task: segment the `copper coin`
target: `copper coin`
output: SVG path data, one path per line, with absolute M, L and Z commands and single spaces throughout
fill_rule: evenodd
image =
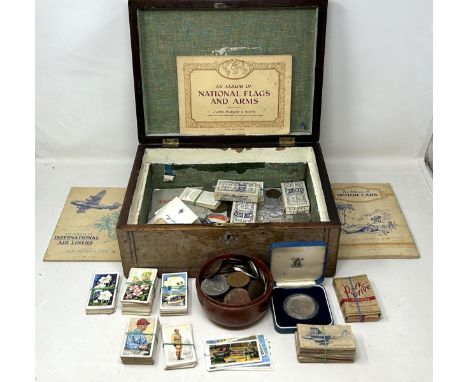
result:
M 276 199 L 280 198 L 281 194 L 281 191 L 277 189 L 270 189 L 266 191 L 266 196 L 269 198 Z
M 220 269 L 223 263 L 223 261 L 221 260 L 217 260 L 209 265 L 205 270 L 204 273 L 204 277 L 206 278 L 210 278 L 216 274 Z
M 250 278 L 246 274 L 242 272 L 237 271 L 230 273 L 227 277 L 227 281 L 228 285 L 234 288 L 240 288 L 245 286 L 250 282 Z
M 254 300 L 259 297 L 263 294 L 265 290 L 265 286 L 263 282 L 259 280 L 255 280 L 251 281 L 248 287 L 248 293 L 251 300 Z
M 215 213 L 222 213 L 227 211 L 229 207 L 230 206 L 226 203 L 222 202 L 215 210 L 212 211 Z
M 225 304 L 232 305 L 240 305 L 247 304 L 251 302 L 251 300 L 248 293 L 246 289 L 240 288 L 234 288 L 224 297 L 223 301 Z

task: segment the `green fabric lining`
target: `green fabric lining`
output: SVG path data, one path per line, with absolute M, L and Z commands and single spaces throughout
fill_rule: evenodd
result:
M 176 61 L 177 56 L 195 56 L 216 55 L 222 53 L 229 55 L 262 55 L 291 54 L 293 58 L 292 91 L 291 98 L 291 134 L 311 134 L 311 128 L 314 81 L 316 31 L 318 8 L 295 9 L 291 8 L 275 9 L 248 9 L 222 10 L 212 9 L 138 10 L 138 25 L 140 40 L 140 54 L 146 131 L 147 135 L 179 135 L 178 99 Z
M 308 168 L 307 163 L 262 163 L 216 164 L 191 164 L 173 165 L 175 177 L 172 182 L 163 182 L 164 172 L 164 164 L 154 163 L 150 165 L 149 172 L 144 189 L 144 194 L 141 208 L 138 219 L 139 224 L 145 224 L 151 205 L 152 189 L 159 189 L 191 187 L 202 187 L 206 190 L 213 191 L 218 179 L 240 180 L 251 181 L 264 181 L 264 188 L 281 188 L 281 182 L 296 181 L 305 180 L 311 207 L 310 211 L 311 221 L 315 222 L 320 221 L 320 217 L 319 213 L 314 189 Z
M 148 170 L 148 176 L 144 188 L 143 200 L 142 201 L 141 208 L 138 215 L 138 224 L 146 224 L 148 220 L 147 218 L 149 214 L 151 206 L 151 202 L 153 189 L 153 181 L 154 175 L 153 166 L 150 166 Z
M 320 221 L 320 216 L 318 211 L 318 207 L 317 200 L 315 196 L 315 188 L 314 190 L 312 179 L 310 175 L 310 171 L 307 171 L 307 176 L 303 179 L 301 180 L 305 180 L 307 190 L 310 204 L 310 209 L 311 213 L 312 221 Z
M 251 181 L 264 181 L 264 188 L 280 187 L 281 182 L 289 181 L 304 180 L 305 176 L 306 167 L 304 163 L 289 163 L 285 164 L 271 163 L 244 163 L 240 164 L 206 165 L 173 165 L 175 176 L 173 181 L 169 182 L 163 182 L 163 164 L 152 164 L 153 184 L 153 188 L 179 188 L 191 186 L 214 187 L 219 179 Z

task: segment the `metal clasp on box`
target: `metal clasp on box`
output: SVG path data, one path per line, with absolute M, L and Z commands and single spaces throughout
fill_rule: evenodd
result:
M 217 9 L 221 9 L 226 8 L 229 6 L 225 3 L 219 2 L 215 2 L 214 4 L 214 8 Z
M 226 232 L 223 237 L 222 240 L 223 242 L 225 247 L 229 247 L 233 245 L 237 242 L 238 239 L 237 238 L 234 234 L 230 232 Z
M 279 137 L 279 146 L 282 147 L 291 147 L 295 146 L 295 138 L 293 137 Z
M 162 140 L 162 147 L 165 148 L 178 148 L 179 146 L 179 139 L 177 138 L 167 138 Z

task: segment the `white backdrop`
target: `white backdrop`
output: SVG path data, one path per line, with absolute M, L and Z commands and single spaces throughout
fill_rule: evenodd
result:
M 293 336 L 274 333 L 270 312 L 253 330 L 264 333 L 272 342 L 275 372 L 256 376 L 233 371 L 220 377 L 227 381 L 272 379 L 270 381 L 298 380 L 313 373 L 322 381 L 412 381 L 423 382 L 431 380 L 432 348 L 432 184 L 420 162 L 432 130 L 432 4 L 430 0 L 329 0 L 321 131 L 321 141 L 331 182 L 391 182 L 422 257 L 416 260 L 382 260 L 338 261 L 337 277 L 366 273 L 371 279 L 383 311 L 383 317 L 378 323 L 353 325 L 358 347 L 357 363 L 350 365 L 314 365 L 298 364 L 295 358 Z M 36 234 L 35 238 L 36 320 L 36 380 L 41 381 L 100 381 L 103 375 L 114 381 L 139 380 L 219 380 L 219 375 L 205 372 L 203 359 L 197 369 L 164 373 L 160 352 L 156 367 L 129 367 L 121 364 L 118 354 L 127 317 L 118 312 L 110 317 L 85 316 L 83 306 L 90 276 L 95 270 L 121 271 L 121 263 L 44 263 L 42 259 L 70 186 L 126 186 L 137 144 L 137 136 L 127 6 L 127 0 L 36 0 Z M 227 332 L 206 321 L 192 289 L 192 307 L 187 319 L 194 324 L 194 335 L 198 347 L 209 336 L 224 336 Z M 340 325 L 343 320 L 330 280 L 324 282 L 336 321 Z M 75 334 L 66 343 L 58 333 L 71 333 Z M 61 293 L 52 293 L 59 284 Z
M 321 130 L 321 143 L 326 159 L 344 160 L 356 158 L 369 159 L 379 158 L 405 160 L 415 159 L 421 156 L 432 131 L 432 0 L 331 0 L 329 4 L 326 47 Z M 127 0 L 36 0 L 36 155 L 39 160 L 84 159 L 128 159 L 133 158 L 137 144 L 137 137 L 127 5 Z

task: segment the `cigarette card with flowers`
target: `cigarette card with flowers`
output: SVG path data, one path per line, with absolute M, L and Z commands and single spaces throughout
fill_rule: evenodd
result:
M 123 304 L 130 303 L 148 304 L 154 296 L 155 290 L 155 283 L 157 279 L 157 268 L 131 268 L 126 284 L 125 291 L 121 300 Z
M 119 273 L 94 273 L 92 279 L 91 285 L 88 292 L 88 296 L 86 310 L 86 314 L 101 314 L 99 313 L 109 314 L 114 312 L 116 304 L 116 300 L 115 296 L 117 296 L 120 277 Z

